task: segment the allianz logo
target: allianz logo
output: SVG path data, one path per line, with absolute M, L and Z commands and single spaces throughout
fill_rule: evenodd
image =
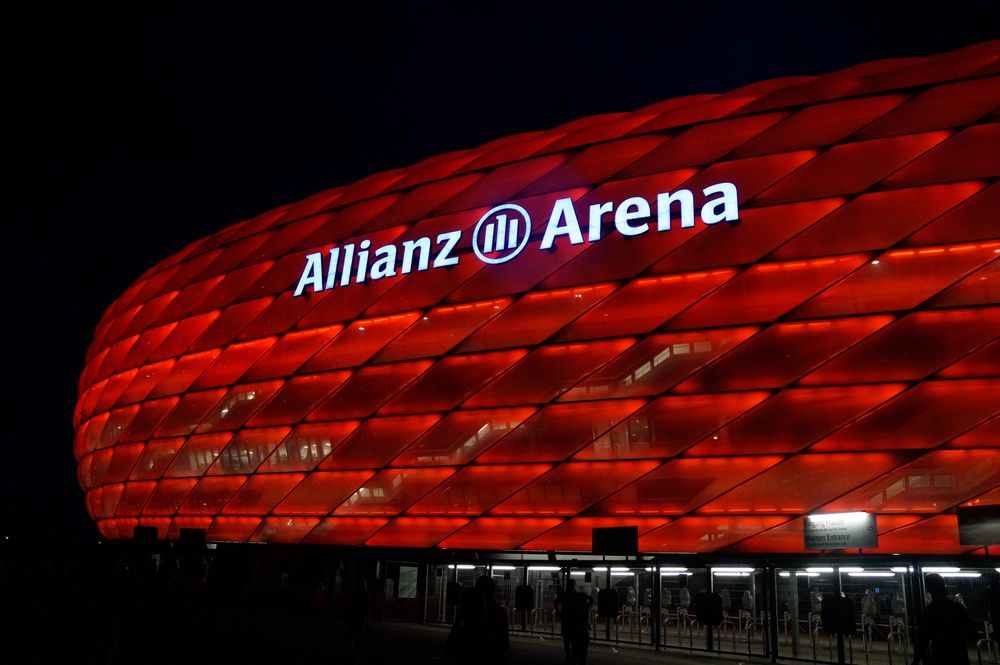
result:
M 306 255 L 304 268 L 293 295 L 300 296 L 308 290 L 315 292 L 394 277 L 411 273 L 457 265 L 463 257 L 455 251 L 463 235 L 462 229 L 440 233 L 433 239 L 425 236 L 372 248 L 370 239 L 331 248 L 327 253 L 316 252 Z M 579 211 L 570 197 L 555 200 L 536 250 L 553 249 L 558 241 L 576 245 L 600 241 L 613 222 L 614 231 L 625 236 L 640 236 L 654 230 L 660 232 L 693 228 L 696 223 L 695 195 L 691 190 L 682 189 L 672 192 L 659 193 L 652 201 L 640 196 L 590 205 Z M 532 236 L 532 223 L 528 211 L 519 205 L 508 203 L 493 207 L 480 218 L 472 231 L 471 244 L 475 258 L 486 264 L 501 264 L 514 259 L 526 249 Z M 699 219 L 706 225 L 739 221 L 737 188 L 732 182 L 722 182 L 703 188 Z

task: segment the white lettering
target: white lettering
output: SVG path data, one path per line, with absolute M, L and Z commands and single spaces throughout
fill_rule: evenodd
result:
M 571 244 L 580 244 L 584 242 L 571 198 L 563 198 L 556 200 L 539 248 L 544 250 L 552 247 L 555 237 L 561 235 L 568 235 Z M 566 223 L 560 227 L 559 223 L 560 218 Z
M 407 274 L 412 271 L 413 257 L 414 249 L 419 247 L 420 253 L 417 270 L 420 271 L 427 270 L 429 266 L 430 237 L 422 237 L 415 240 L 403 241 L 403 248 L 404 252 L 400 273 Z
M 648 231 L 649 227 L 648 222 L 637 226 L 630 226 L 631 220 L 648 218 L 650 215 L 650 210 L 648 202 L 643 197 L 633 197 L 627 199 L 620 205 L 615 214 L 615 225 L 617 230 L 624 235 L 629 236 L 639 235 Z
M 395 264 L 397 253 L 395 245 L 386 245 L 375 250 L 374 256 L 378 259 L 372 264 L 370 275 L 371 280 L 374 281 L 388 277 L 392 277 L 396 275 Z
M 313 293 L 323 290 L 322 273 L 322 254 L 318 252 L 307 255 L 305 267 L 293 295 L 298 296 L 302 294 L 306 286 L 312 286 Z
M 670 192 L 658 194 L 657 199 L 658 218 L 657 231 L 669 231 L 671 227 L 671 212 L 670 205 L 675 202 L 680 203 L 681 219 L 681 228 L 690 228 L 694 226 L 694 204 L 692 191 L 683 189 L 671 194 Z
M 607 202 L 600 204 L 594 204 L 589 207 L 589 220 L 588 241 L 594 242 L 601 239 L 601 219 L 604 214 L 612 212 L 613 208 L 613 202 Z
M 704 203 L 701 213 L 701 217 L 704 223 L 710 225 L 722 221 L 736 221 L 738 217 L 738 200 L 736 186 L 732 183 L 724 182 L 704 188 L 703 193 L 706 197 L 720 192 L 722 196 L 718 199 Z M 717 210 L 721 204 L 725 210 L 720 214 Z
M 433 262 L 433 268 L 445 267 L 459 263 L 459 258 L 451 255 L 452 250 L 457 244 L 461 238 L 461 231 L 450 231 L 438 235 L 436 241 L 439 245 L 444 242 L 444 246 L 440 249 Z

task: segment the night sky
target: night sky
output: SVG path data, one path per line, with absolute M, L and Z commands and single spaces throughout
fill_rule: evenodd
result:
M 325 11 L 167 8 L 141 13 L 94 10 L 19 16 L 6 22 L 6 87 L 8 187 L 5 244 L 7 356 L 5 419 L 10 425 L 0 468 L 3 495 L 0 534 L 16 539 L 92 541 L 98 538 L 75 478 L 71 419 L 84 353 L 103 310 L 149 267 L 198 238 L 276 206 L 445 151 L 471 147 L 510 133 L 548 128 L 590 114 L 629 110 L 679 95 L 718 92 L 770 77 L 824 73 L 876 58 L 929 55 L 1000 37 L 1000 15 L 995 2 L 942 2 L 937 13 L 914 13 L 915 4 L 807 2 L 794 3 L 474 3 L 358 3 L 330 3 Z

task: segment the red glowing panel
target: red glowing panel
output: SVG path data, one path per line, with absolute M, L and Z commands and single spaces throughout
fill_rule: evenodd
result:
M 545 532 L 536 538 L 522 545 L 521 549 L 528 550 L 541 550 L 590 552 L 592 545 L 592 529 L 597 528 L 616 527 L 626 524 L 630 526 L 637 526 L 641 535 L 664 524 L 665 518 L 633 517 L 623 520 L 619 517 L 577 517 L 567 520 L 558 526 Z
M 105 449 L 98 452 L 91 456 L 92 463 L 90 470 L 89 480 L 86 485 L 90 488 L 104 483 L 113 455 L 113 449 Z
M 113 445 L 121 440 L 122 435 L 130 425 L 136 416 L 140 409 L 139 405 L 112 410 L 96 443 L 97 448 L 105 448 Z
M 634 339 L 625 338 L 599 342 L 546 346 L 535 350 L 514 367 L 465 402 L 465 406 L 471 408 L 545 402 L 554 398 L 569 388 L 577 378 L 593 370 L 632 346 Z
M 333 512 L 338 515 L 393 515 L 398 514 L 454 473 L 455 468 L 446 468 L 400 469 L 387 469 L 382 471 L 359 488 Z
M 314 544 L 337 545 L 347 545 L 352 546 L 359 545 L 373 533 L 389 521 L 384 518 L 356 517 L 349 518 L 327 518 L 314 528 L 304 540 L 305 543 Z
M 270 298 L 264 298 L 237 304 L 226 308 L 204 331 L 189 347 L 192 352 L 230 344 L 239 336 L 256 317 L 270 305 Z
M 725 517 L 683 517 L 640 537 L 639 550 L 645 552 L 659 551 L 680 552 L 714 552 L 734 544 L 742 540 L 781 523 L 788 518 L 777 516 L 729 516 Z
M 114 375 L 105 382 L 105 386 L 94 408 L 95 411 L 103 411 L 108 409 L 117 402 L 120 395 L 128 386 L 136 376 L 137 370 L 133 370 Z
M 555 154 L 500 166 L 455 197 L 449 200 L 439 208 L 437 212 L 453 212 L 499 201 L 508 200 L 548 173 L 552 171 L 567 160 L 568 154 Z M 471 169 L 475 164 L 466 167 Z
M 995 448 L 1000 440 L 1000 416 L 987 421 L 973 428 L 967 432 L 953 439 L 948 445 L 948 447 L 957 448 Z
M 759 403 L 770 395 L 765 391 L 708 395 L 683 395 L 662 397 L 629 416 L 611 430 L 597 438 L 574 456 L 573 460 L 654 458 L 662 458 L 674 455 L 692 445 L 708 434 Z
M 235 429 L 243 426 L 267 401 L 272 395 L 282 387 L 284 381 L 278 380 L 234 386 L 203 418 L 196 430 L 199 433 L 214 431 Z
M 156 350 L 173 329 L 176 324 L 168 324 L 143 332 L 137 341 L 131 348 L 122 361 L 122 366 L 129 367 L 139 365 L 147 361 L 148 357 Z
M 250 540 L 254 542 L 268 542 L 294 544 L 301 542 L 320 522 L 319 518 L 299 517 L 294 518 L 284 517 L 267 517 Z
M 357 428 L 359 421 L 351 420 L 317 423 L 299 424 L 275 449 L 259 468 L 261 472 L 308 471 L 316 467 L 322 459 L 328 456 L 339 443 Z
M 565 393 L 560 399 L 567 401 L 627 397 L 659 394 L 679 382 L 685 377 L 707 364 L 754 333 L 757 328 L 735 328 L 656 335 L 648 337 Z
M 484 512 L 496 504 L 510 496 L 550 469 L 552 465 L 542 464 L 515 464 L 511 465 L 495 465 L 471 466 L 463 469 L 448 479 L 429 494 L 407 510 L 407 514 L 446 515 L 476 515 Z
M 508 306 L 511 301 L 507 299 L 498 299 L 436 308 L 421 317 L 405 332 L 397 338 L 375 358 L 375 362 L 384 362 L 438 355 L 449 350 Z
M 120 435 L 120 441 L 137 441 L 149 439 L 167 414 L 172 412 L 180 399 L 176 397 L 144 402 Z
M 267 307 L 254 319 L 241 330 L 237 338 L 242 341 L 260 337 L 273 336 L 288 330 L 308 312 L 317 303 L 319 299 L 295 297 L 292 292 L 283 291 L 274 298 L 269 300 Z M 293 276 L 290 281 L 298 278 Z
M 421 547 L 425 548 L 434 546 L 437 542 L 467 523 L 467 519 L 461 518 L 439 517 L 399 517 L 392 521 L 380 530 L 373 536 L 367 539 L 364 544 L 370 546 Z
M 992 376 L 1000 365 L 1000 338 L 982 347 L 941 371 L 938 375 L 943 378 L 957 378 L 979 376 Z
M 221 352 L 218 348 L 200 353 L 191 354 L 180 357 L 169 372 L 150 393 L 150 397 L 156 397 L 184 393 L 202 373 L 209 366 L 214 362 Z
M 597 503 L 626 484 L 646 474 L 659 464 L 653 461 L 627 461 L 623 462 L 606 462 L 566 463 L 557 467 L 493 509 L 491 513 L 499 515 L 574 515 Z
M 603 182 L 625 167 L 646 155 L 665 142 L 667 137 L 663 135 L 643 135 L 589 147 L 546 175 L 524 192 L 526 195 L 542 194 L 556 190 L 589 185 L 596 182 Z
M 249 479 L 226 505 L 222 511 L 226 514 L 263 514 L 270 513 L 278 503 L 297 485 L 304 479 L 305 473 L 283 473 L 279 474 L 253 474 Z
M 601 503 L 598 509 L 601 514 L 616 515 L 662 515 L 683 514 L 689 512 L 758 474 L 782 462 L 784 458 L 780 456 L 755 456 L 700 459 L 676 459 L 669 462 L 619 491 Z
M 197 478 L 180 478 L 182 479 L 164 480 L 156 484 L 156 488 L 142 510 L 143 515 L 173 515 L 198 482 Z
M 392 462 L 392 466 L 416 466 L 462 464 L 472 459 L 519 425 L 536 411 L 533 407 L 460 411 L 449 414 L 429 430 L 415 443 L 403 452 Z
M 754 265 L 669 322 L 670 329 L 702 327 L 773 320 L 864 263 L 868 258 L 863 255 L 849 255 L 829 258 Z
M 979 267 L 996 256 L 993 250 L 1000 247 L 1000 243 L 981 243 L 929 248 L 894 250 L 881 255 L 873 261 L 795 310 L 792 316 L 807 318 L 907 309 L 911 308 L 950 285 L 967 273 Z
M 105 482 L 120 482 L 126 480 L 136 461 L 143 451 L 145 444 L 132 444 L 130 445 L 117 445 L 112 450 L 112 459 L 105 476 Z
M 873 316 L 861 318 L 850 318 L 800 323 L 778 323 L 770 326 L 710 366 L 697 372 L 688 380 L 677 386 L 676 390 L 684 392 L 697 392 L 759 388 L 779 388 L 785 386 L 847 347 L 893 321 L 891 316 Z
M 210 307 L 200 308 L 199 303 L 207 297 L 223 280 L 222 275 L 213 278 L 198 282 L 189 286 L 182 288 L 175 298 L 163 310 L 158 317 L 153 320 L 152 325 L 157 326 L 176 320 L 181 317 L 193 313 L 201 313 L 214 308 Z
M 147 480 L 160 478 L 173 460 L 178 450 L 183 446 L 185 439 L 181 438 L 153 440 L 145 445 L 141 455 L 131 470 L 130 479 L 135 480 Z
M 957 517 L 953 515 L 937 515 L 893 531 L 879 535 L 879 547 L 865 551 L 874 554 L 887 554 L 905 552 L 919 552 L 925 554 L 956 554 L 965 553 L 975 548 L 959 545 Z
M 375 468 L 383 466 L 398 453 L 437 422 L 439 417 L 436 413 L 427 415 L 395 416 L 371 418 L 360 425 L 318 468 L 325 470 L 334 469 Z
M 791 513 L 800 514 L 808 512 L 901 464 L 907 459 L 904 453 L 887 453 L 874 453 L 802 455 L 793 457 L 702 507 L 700 513 Z
M 1000 203 L 1000 184 L 993 184 L 954 208 L 906 239 L 905 244 L 911 246 L 918 246 L 989 239 L 996 239 L 998 236 L 994 214 Z
M 253 517 L 218 517 L 213 520 L 211 527 L 207 530 L 206 539 L 212 541 L 227 541 L 242 542 L 248 540 L 261 523 L 261 518 Z
M 768 553 L 804 553 L 803 518 L 796 518 L 776 527 L 751 537 L 735 545 L 732 549 L 739 552 Z M 901 527 L 916 521 L 920 517 L 905 515 L 881 515 L 877 515 L 878 527 L 880 533 Z
M 179 514 L 216 515 L 247 480 L 247 476 L 219 476 L 202 478 L 178 510 Z
M 511 366 L 528 353 L 525 349 L 445 357 L 417 379 L 404 391 L 380 410 L 380 414 L 410 413 L 432 411 L 446 411 L 453 408 L 491 379 Z
M 439 547 L 463 549 L 516 549 L 519 545 L 543 532 L 556 526 L 562 522 L 561 518 L 479 517 L 439 543 Z
M 219 316 L 220 312 L 216 311 L 186 318 L 179 321 L 171 333 L 151 355 L 149 359 L 154 361 L 181 355 L 187 350 L 195 339 Z
M 458 350 L 462 352 L 516 346 L 538 344 L 558 331 L 580 314 L 600 302 L 617 288 L 614 284 L 599 284 L 568 289 L 528 293 L 488 324 L 475 333 Z
M 960 306 L 996 304 L 1000 303 L 1000 260 L 995 259 L 978 270 L 972 273 L 931 299 L 927 304 L 931 307 L 951 307 Z M 999 255 L 1000 251 L 994 250 Z
M 364 417 L 371 415 L 377 408 L 410 382 L 429 368 L 433 363 L 427 360 L 395 364 L 363 367 L 357 372 L 334 393 L 310 414 L 307 419 L 312 421 Z
M 596 439 L 644 405 L 642 400 L 618 400 L 616 401 L 550 405 L 533 416 L 478 458 L 478 462 L 489 463 L 544 461 L 559 461 Z
M 972 123 L 1000 106 L 1000 87 L 996 76 L 934 87 L 865 128 L 860 134 L 861 138 L 894 134 L 903 134 L 940 128 L 962 126 Z
M 150 392 L 168 375 L 177 362 L 172 359 L 141 367 L 127 387 L 118 398 L 117 404 L 127 404 L 144 400 L 148 397 Z
M 396 284 L 399 280 L 387 278 L 372 282 L 366 282 L 364 286 L 357 284 L 343 288 L 338 286 L 331 290 L 311 295 L 310 298 L 321 298 L 320 302 L 314 307 L 295 326 L 305 329 L 337 323 L 346 322 L 356 318 Z M 413 305 L 403 308 L 412 309 Z M 377 244 L 373 239 L 373 246 Z M 444 271 L 429 271 L 433 272 L 446 272 Z
M 568 326 L 557 338 L 565 341 L 649 332 L 736 274 L 736 270 L 718 270 L 657 277 L 639 278 L 629 283 Z M 658 303 L 655 308 L 648 305 L 652 302 Z
M 359 320 L 352 323 L 305 364 L 304 371 L 316 371 L 360 365 L 368 360 L 401 332 L 410 326 L 420 315 L 416 312 Z
M 392 288 L 372 303 L 364 314 L 370 317 L 376 317 L 411 311 L 415 308 L 429 308 L 435 306 L 455 290 L 458 285 L 465 283 L 474 275 L 482 271 L 485 265 L 478 261 L 465 260 L 446 270 L 431 270 L 419 273 L 412 273 L 393 280 L 384 280 L 378 283 L 390 284 Z M 471 219 L 472 224 L 477 220 Z
M 348 370 L 293 377 L 248 421 L 248 426 L 263 426 L 299 422 L 321 401 L 342 385 L 353 373 Z
M 923 378 L 993 338 L 1000 327 L 1000 309 L 982 309 L 918 312 L 909 315 L 875 334 L 819 368 L 801 380 L 805 384 L 822 384 L 885 380 L 911 380 Z
M 766 130 L 784 118 L 788 114 L 781 112 L 776 112 L 739 117 L 701 124 L 686 130 L 628 168 L 626 174 L 632 175 L 657 172 L 710 163 L 722 157 L 748 140 Z
M 375 474 L 371 471 L 344 471 L 342 472 L 316 472 L 309 474 L 272 512 L 281 515 L 327 515 Z
M 290 427 L 275 427 L 271 428 L 249 429 L 237 432 L 230 442 L 219 454 L 217 459 L 209 468 L 206 473 L 210 475 L 218 475 L 252 473 L 286 436 L 290 432 Z
M 948 138 L 948 132 L 928 132 L 928 133 L 836 145 L 757 198 L 758 203 L 765 204 L 827 197 L 862 192 L 891 174 L 905 164 Z
M 990 148 L 1000 145 L 1000 123 L 989 123 L 969 127 L 907 165 L 887 180 L 887 184 L 895 187 L 946 181 L 953 181 L 1000 176 L 1000 157 L 997 150 Z
M 902 95 L 887 95 L 838 101 L 807 107 L 754 138 L 736 150 L 736 156 L 773 153 L 834 144 L 905 101 L 906 97 Z
M 275 338 L 265 338 L 259 340 L 234 344 L 226 348 L 212 364 L 198 378 L 191 387 L 195 389 L 231 384 L 237 381 L 275 342 Z
M 815 444 L 811 449 L 817 451 L 862 450 L 874 448 L 932 448 L 966 430 L 1000 411 L 995 395 L 1000 394 L 1000 379 L 974 379 L 968 380 L 933 381 L 921 383 L 896 397 L 868 415 Z
M 653 273 L 664 273 L 752 263 L 759 260 L 791 237 L 845 203 L 843 199 L 832 198 L 793 204 L 750 209 L 740 212 L 740 224 L 720 224 L 707 228 L 686 242 L 651 268 Z
M 824 507 L 824 511 L 839 512 L 853 510 L 877 512 L 938 513 L 977 495 L 1000 485 L 1000 457 L 995 450 L 941 450 L 931 452 Z
M 152 481 L 144 481 L 142 482 L 129 482 L 124 485 L 124 489 L 118 502 L 115 514 L 122 516 L 131 516 L 138 515 L 151 494 L 155 490 L 157 483 Z M 109 485 L 105 488 L 105 493 L 111 492 Z
M 982 183 L 973 182 L 864 193 L 814 224 L 775 251 L 771 256 L 784 260 L 796 258 L 862 251 L 879 250 L 890 247 L 943 213 L 982 190 Z
M 877 384 L 858 386 L 839 386 L 826 388 L 792 389 L 782 391 L 756 408 L 719 430 L 685 453 L 694 457 L 759 453 L 792 453 L 800 450 L 896 395 L 906 388 L 906 384 Z
M 244 376 L 244 380 L 256 380 L 292 374 L 319 350 L 340 332 L 342 326 L 329 326 L 308 330 L 288 333 L 273 345 Z
M 164 474 L 167 477 L 202 476 L 226 446 L 234 434 L 225 432 L 211 434 L 195 435 L 187 438 L 183 448 L 174 458 L 173 462 Z

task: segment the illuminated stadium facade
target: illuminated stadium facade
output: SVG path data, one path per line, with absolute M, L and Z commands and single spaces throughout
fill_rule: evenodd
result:
M 79 479 L 91 514 L 105 538 L 130 538 L 136 525 L 156 527 L 160 538 L 176 539 L 183 528 L 205 529 L 208 540 L 456 550 L 589 552 L 593 527 L 637 525 L 640 551 L 743 555 L 803 553 L 803 519 L 810 513 L 861 511 L 877 514 L 879 541 L 871 554 L 984 554 L 983 546 L 959 544 L 956 507 L 1000 503 L 1000 186 L 1000 44 L 988 43 L 933 57 L 870 62 L 827 75 L 769 80 L 726 93 L 675 98 L 636 111 L 592 117 L 431 158 L 278 208 L 204 238 L 150 269 L 107 309 L 88 353 L 75 416 Z

